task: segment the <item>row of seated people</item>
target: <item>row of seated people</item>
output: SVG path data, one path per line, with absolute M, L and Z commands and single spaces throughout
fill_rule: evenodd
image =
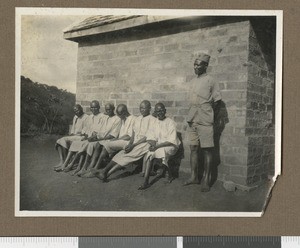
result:
M 153 170 L 153 160 L 158 158 L 168 172 L 168 181 L 171 182 L 174 178 L 168 163 L 169 158 L 177 152 L 180 142 L 177 136 L 176 123 L 170 118 L 166 117 L 166 109 L 163 103 L 156 103 L 153 115 L 150 114 L 151 108 L 151 103 L 147 100 L 142 101 L 139 107 L 141 115 L 137 117 L 129 113 L 126 104 L 119 104 L 116 109 L 116 116 L 114 112 L 115 108 L 113 104 L 109 103 L 105 105 L 105 113 L 100 113 L 100 102 L 93 100 L 90 105 L 91 115 L 86 115 L 79 104 L 74 106 L 74 116 L 71 134 L 57 140 L 56 146 L 60 159 L 60 163 L 54 167 L 55 171 L 60 172 L 62 171 L 67 172 L 74 170 L 73 175 L 84 177 L 97 177 L 105 182 L 107 182 L 110 175 L 132 163 L 143 158 L 143 167 L 142 172 L 145 178 L 144 183 L 138 188 L 142 190 L 150 187 L 149 178 Z M 103 168 L 103 164 L 109 156 L 111 158 L 110 162 Z

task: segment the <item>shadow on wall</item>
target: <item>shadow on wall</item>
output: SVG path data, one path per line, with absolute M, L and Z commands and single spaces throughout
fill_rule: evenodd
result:
M 226 105 L 222 100 L 218 106 L 218 109 L 214 109 L 214 137 L 213 162 L 211 180 L 211 186 L 215 183 L 218 177 L 218 166 L 219 166 L 221 162 L 220 153 L 220 138 L 224 129 L 226 124 L 229 123 L 228 114 L 227 110 Z M 199 159 L 200 161 L 199 166 L 198 175 L 200 182 L 202 178 L 204 170 L 203 161 L 203 155 L 201 151 L 200 150 Z

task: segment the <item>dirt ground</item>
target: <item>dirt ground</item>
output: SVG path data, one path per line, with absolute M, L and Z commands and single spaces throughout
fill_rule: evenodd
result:
M 163 178 L 154 183 L 151 187 L 144 191 L 136 190 L 142 184 L 143 178 L 138 174 L 133 174 L 135 166 L 129 166 L 126 170 L 114 175 L 108 183 L 104 183 L 96 178 L 85 178 L 75 177 L 63 172 L 59 173 L 53 171 L 53 166 L 59 162 L 58 156 L 54 148 L 55 141 L 57 137 L 53 136 L 34 137 L 21 138 L 20 205 L 20 210 L 50 211 L 165 211 L 213 211 L 254 212 L 261 211 L 263 207 L 269 187 L 267 183 L 250 192 L 245 192 L 238 190 L 234 192 L 226 192 L 221 183 L 217 181 L 208 193 L 204 193 L 200 192 L 200 185 L 182 186 L 183 182 L 190 176 L 186 173 L 180 172 L 178 177 L 170 184 L 166 184 Z

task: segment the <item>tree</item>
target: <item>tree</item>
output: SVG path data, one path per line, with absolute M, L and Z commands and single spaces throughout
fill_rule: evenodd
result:
M 21 76 L 21 132 L 28 132 L 30 127 L 35 127 L 40 132 L 48 133 L 50 134 L 55 133 L 59 133 L 63 134 L 68 130 L 68 126 L 72 119 L 73 115 L 72 109 L 75 103 L 75 95 L 64 90 L 59 89 L 54 86 L 49 86 L 45 84 L 34 83 L 29 79 Z

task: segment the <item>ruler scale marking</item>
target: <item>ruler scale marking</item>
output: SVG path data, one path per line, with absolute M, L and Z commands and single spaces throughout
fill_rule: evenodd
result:
M 250 237 L 244 236 L 229 236 L 225 237 L 217 236 L 216 237 L 210 236 L 197 237 L 195 236 L 187 237 L 180 236 L 176 237 L 0 237 L 0 247 L 3 248 L 99 248 L 97 247 L 106 248 L 201 248 L 238 248 L 246 246 L 252 248 L 267 248 L 272 247 L 277 248 L 300 248 L 300 236 L 286 236 L 282 237 L 278 236 L 274 237 L 269 236 L 263 237 L 254 236 Z

